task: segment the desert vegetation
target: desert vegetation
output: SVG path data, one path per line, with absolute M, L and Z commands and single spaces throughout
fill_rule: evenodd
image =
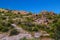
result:
M 55 39 L 55 40 L 59 40 L 60 38 L 60 14 L 58 14 L 51 12 L 44 11 L 38 14 L 34 14 L 31 12 L 30 12 L 26 14 L 22 14 L 18 13 L 16 14 L 12 13 L 9 9 L 8 12 L 2 11 L 2 13 L 0 9 L 0 33 L 9 33 L 9 36 L 15 35 L 19 34 L 19 31 L 14 28 L 11 24 L 15 24 L 20 28 L 22 28 L 26 31 L 32 34 L 34 32 L 35 33 L 36 32 L 40 32 L 41 30 L 44 31 L 49 34 L 49 37 Z M 22 40 L 28 40 L 24 38 L 23 38 Z M 41 34 L 41 36 L 42 36 L 42 35 Z

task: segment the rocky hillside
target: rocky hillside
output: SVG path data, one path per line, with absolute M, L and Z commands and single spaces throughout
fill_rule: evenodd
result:
M 39 40 L 54 40 L 52 39 L 59 40 L 60 38 L 59 34 L 60 36 L 59 32 L 60 34 L 60 28 L 59 30 L 60 26 L 60 14 L 57 14 L 53 12 L 49 12 L 45 11 L 41 12 L 38 14 L 34 14 L 31 12 L 22 11 L 12 10 L 4 9 L 0 8 L 0 40 L 36 40 L 34 39 Z

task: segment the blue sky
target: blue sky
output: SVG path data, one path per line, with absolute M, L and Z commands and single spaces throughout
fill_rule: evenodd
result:
M 50 11 L 54 11 L 56 13 L 60 13 L 60 0 L 0 0 L 0 8 L 4 8 L 14 10 L 21 10 L 30 11 L 34 13 L 38 13 L 44 10 Z

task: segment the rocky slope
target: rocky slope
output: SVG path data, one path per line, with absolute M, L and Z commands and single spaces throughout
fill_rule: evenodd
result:
M 40 40 L 41 39 L 41 40 L 53 40 L 54 39 L 57 31 L 57 34 L 58 34 L 57 30 L 59 31 L 57 28 L 59 28 L 60 25 L 59 24 L 60 24 L 60 21 L 59 20 L 60 20 L 60 15 L 59 14 L 56 14 L 54 12 L 47 12 L 47 11 L 44 11 L 38 14 L 34 14 L 30 12 L 25 12 L 26 11 L 8 10 L 8 9 L 2 9 L 2 8 L 0 9 L 0 40 L 24 40 L 20 38 L 24 38 L 24 37 L 27 38 L 26 40 L 32 40 L 32 39 L 35 40 L 36 39 L 36 40 Z M 58 37 L 58 35 L 56 37 Z M 34 39 L 34 38 L 36 38 Z M 60 37 L 60 36 L 59 37 Z

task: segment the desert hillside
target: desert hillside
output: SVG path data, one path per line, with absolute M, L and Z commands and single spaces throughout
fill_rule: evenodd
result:
M 0 40 L 54 40 L 52 39 L 56 40 L 59 40 L 60 38 L 60 14 L 57 14 L 53 12 L 43 11 L 37 14 L 33 14 L 32 12 L 20 11 L 14 10 L 4 9 L 0 8 Z

